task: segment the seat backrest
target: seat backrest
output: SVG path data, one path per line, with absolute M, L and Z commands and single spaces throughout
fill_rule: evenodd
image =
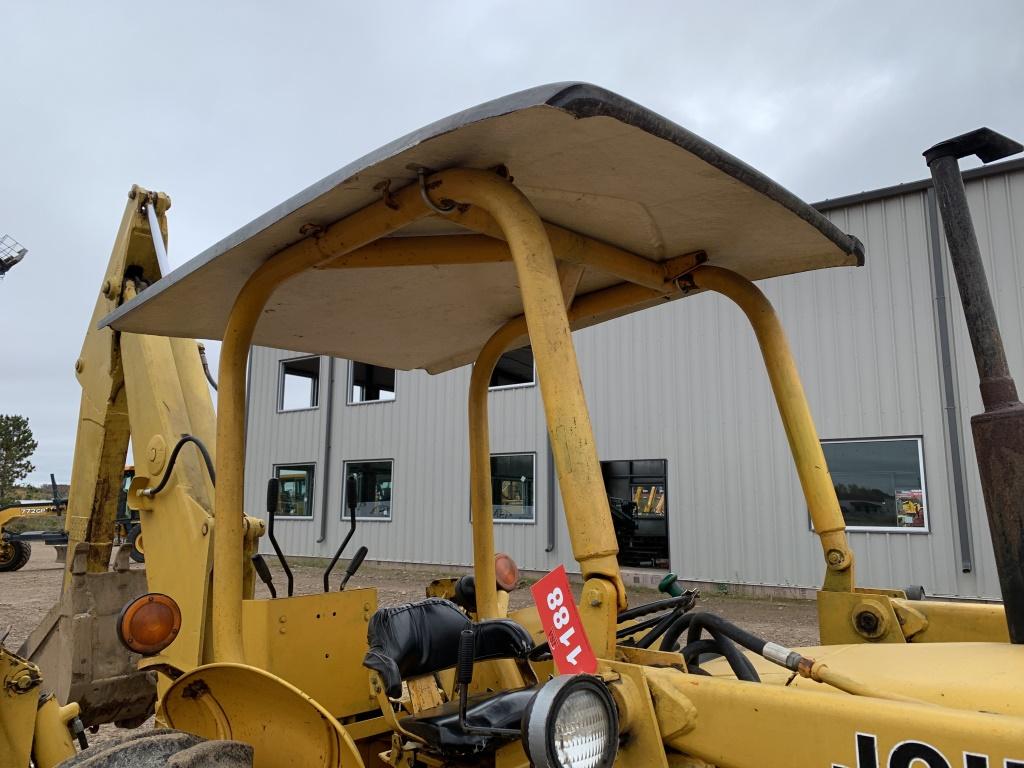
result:
M 391 608 L 382 608 L 373 615 L 368 626 L 368 649 L 363 665 L 379 673 L 391 698 L 398 698 L 401 694 L 403 679 L 429 674 L 453 667 L 457 664 L 460 634 L 464 629 L 473 628 L 475 637 L 475 661 L 502 658 L 524 659 L 533 647 L 531 635 L 520 625 L 506 618 L 474 623 L 453 603 L 440 598 L 429 598 L 418 602 Z

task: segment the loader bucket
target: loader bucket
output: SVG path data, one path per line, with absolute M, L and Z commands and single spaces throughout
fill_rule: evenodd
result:
M 72 559 L 70 585 L 17 652 L 40 667 L 43 677 L 43 690 L 55 693 L 61 702 L 77 701 L 81 708 L 81 720 L 87 726 L 111 722 L 128 727 L 140 724 L 153 713 L 156 696 L 155 673 L 137 670 L 138 657 L 118 642 L 115 628 L 119 612 L 125 604 L 147 591 L 145 570 L 129 570 L 129 547 L 121 546 L 116 553 L 113 570 L 103 573 L 86 573 L 87 544 L 79 544 Z

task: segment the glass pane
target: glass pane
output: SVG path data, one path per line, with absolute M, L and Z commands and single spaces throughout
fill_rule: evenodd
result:
M 301 517 L 312 516 L 314 467 L 310 465 L 290 465 L 276 467 L 275 475 L 279 481 L 279 503 L 277 516 L 288 516 Z
M 631 500 L 636 506 L 636 513 L 641 516 L 656 517 L 665 517 L 665 488 L 663 484 L 654 483 L 646 484 L 636 484 L 632 488 L 632 496 Z
M 507 520 L 530 521 L 535 520 L 534 493 L 534 454 L 514 454 L 512 455 L 491 455 L 493 516 L 496 521 Z
M 491 388 L 507 386 L 534 384 L 534 362 L 530 345 L 504 353 L 499 359 L 491 376 L 489 384 Z
M 283 411 L 312 408 L 318 406 L 318 396 L 320 369 L 320 357 L 314 357 L 295 360 L 282 361 L 279 398 L 279 409 Z
M 353 485 L 355 490 L 356 516 L 361 518 L 378 519 L 391 519 L 392 479 L 392 460 L 380 461 L 354 462 L 345 464 L 346 483 Z M 346 485 L 343 503 L 342 517 L 347 518 L 351 512 L 348 507 L 349 491 L 350 485 Z
M 918 439 L 822 443 L 823 448 L 846 524 L 852 527 L 885 527 L 909 529 L 926 527 L 926 505 Z
M 396 370 L 358 362 L 352 362 L 352 378 L 350 390 L 350 403 L 390 401 L 395 399 L 395 371 Z

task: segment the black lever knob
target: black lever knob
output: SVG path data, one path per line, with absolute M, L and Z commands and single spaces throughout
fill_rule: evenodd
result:
M 339 591 L 343 591 L 351 577 L 357 572 L 368 552 L 367 546 L 361 546 L 357 551 L 346 569 L 345 574 L 340 586 Z

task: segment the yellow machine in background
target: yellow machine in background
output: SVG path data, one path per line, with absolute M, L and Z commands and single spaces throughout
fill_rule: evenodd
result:
M 141 733 L 99 755 L 74 755 L 65 722 L 74 722 L 76 704 L 33 711 L 44 681 L 35 665 L 6 652 L 0 754 L 2 765 L 85 765 L 360 766 L 606 766 L 928 768 L 1024 765 L 1024 647 L 1009 642 L 1003 607 L 908 600 L 903 591 L 858 589 L 838 501 L 783 329 L 755 279 L 863 262 L 862 245 L 773 182 L 705 141 L 613 93 L 582 84 L 558 84 L 493 101 L 401 138 L 306 190 L 162 280 L 157 260 L 164 247 L 167 197 L 133 188 L 77 370 L 84 392 L 68 519 L 71 553 L 66 591 L 121 589 L 124 574 L 110 568 L 114 493 L 130 435 L 137 459 L 130 504 L 139 509 L 146 543 L 146 589 L 123 600 L 109 624 L 155 689 L 158 730 Z M 759 343 L 826 566 L 819 602 L 822 647 L 787 649 L 694 608 L 692 592 L 630 608 L 616 559 L 617 546 L 570 332 L 701 291 L 721 293 L 747 315 Z M 244 507 L 245 370 L 253 343 L 437 373 L 473 363 L 468 399 L 474 579 L 435 582 L 426 601 L 379 610 L 373 589 L 332 591 L 328 571 L 322 592 L 254 599 L 254 580 L 270 574 L 256 550 L 266 524 Z M 591 674 L 561 675 L 550 644 L 571 643 L 569 631 L 544 635 L 537 607 L 508 613 L 507 567 L 495 565 L 488 432 L 488 380 L 502 352 L 531 344 L 573 550 L 583 578 L 577 612 L 596 661 Z M 217 417 L 192 338 L 222 338 Z M 561 590 L 540 598 L 561 631 L 571 613 Z M 281 500 L 274 480 L 267 493 L 269 521 Z M 98 698 L 81 708 L 84 719 L 104 705 Z

